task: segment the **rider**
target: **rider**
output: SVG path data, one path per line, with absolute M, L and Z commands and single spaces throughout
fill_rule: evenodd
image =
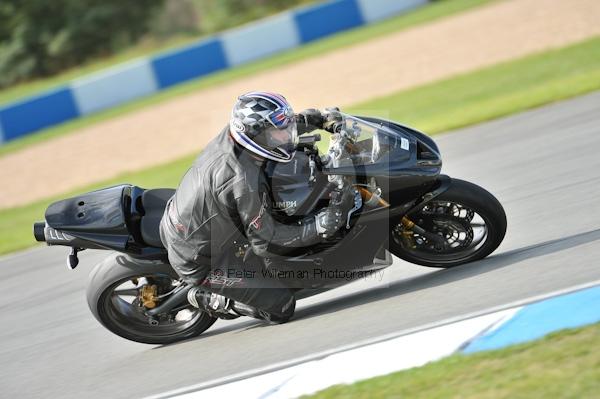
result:
M 280 94 L 254 91 L 240 96 L 233 108 L 229 125 L 214 139 L 207 146 L 184 176 L 174 196 L 169 200 L 160 225 L 161 239 L 168 252 L 169 261 L 182 279 L 194 287 L 188 291 L 188 300 L 192 305 L 217 316 L 244 314 L 278 323 L 287 321 L 293 314 L 295 307 L 294 293 L 280 282 L 265 277 L 257 270 L 264 266 L 261 261 L 253 273 L 231 274 L 231 270 L 243 263 L 246 270 L 248 253 L 240 260 L 240 254 L 233 255 L 232 243 L 236 237 L 245 237 L 252 252 L 262 258 L 274 258 L 286 247 L 307 247 L 336 232 L 342 225 L 342 209 L 333 205 L 292 225 L 278 223 L 271 215 L 271 190 L 264 172 L 267 162 L 290 162 L 294 157 L 298 135 L 320 128 L 330 129 L 339 118 L 339 114 L 311 109 L 295 114 L 286 99 Z

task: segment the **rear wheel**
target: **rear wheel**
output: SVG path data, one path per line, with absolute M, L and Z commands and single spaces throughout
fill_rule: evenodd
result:
M 477 185 L 458 179 L 453 179 L 448 190 L 438 196 L 418 211 L 410 215 L 409 219 L 428 233 L 420 234 L 410 227 L 410 223 L 399 218 L 393 219 L 390 224 L 390 251 L 400 258 L 413 263 L 425 266 L 449 268 L 484 258 L 494 251 L 501 243 L 505 235 L 507 222 L 503 207 L 493 195 Z
M 113 254 L 93 269 L 87 288 L 87 298 L 90 309 L 97 320 L 110 331 L 124 338 L 141 343 L 154 344 L 167 344 L 199 335 L 213 324 L 217 319 L 185 303 L 166 314 L 153 317 L 147 315 L 146 311 L 157 306 L 180 287 L 179 278 L 170 265 L 161 262 L 135 260 L 121 254 Z

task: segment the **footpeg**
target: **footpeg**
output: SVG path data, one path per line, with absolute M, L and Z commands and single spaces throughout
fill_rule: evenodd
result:
M 78 252 L 83 250 L 83 249 L 72 247 L 67 259 L 67 264 L 68 268 L 72 270 L 76 268 L 78 266 L 79 262 L 78 256 Z

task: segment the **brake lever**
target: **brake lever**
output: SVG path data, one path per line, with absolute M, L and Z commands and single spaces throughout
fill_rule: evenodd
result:
M 348 211 L 347 218 L 346 229 L 350 229 L 350 221 L 352 214 L 358 210 L 362 207 L 362 197 L 359 191 L 353 188 L 354 192 L 354 207 Z

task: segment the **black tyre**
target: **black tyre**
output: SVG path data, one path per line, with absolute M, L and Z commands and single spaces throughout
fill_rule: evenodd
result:
M 177 287 L 179 278 L 170 265 L 157 261 L 145 261 L 131 258 L 123 254 L 115 253 L 96 266 L 91 272 L 86 290 L 88 304 L 93 315 L 102 325 L 115 334 L 132 341 L 149 344 L 166 344 L 197 336 L 213 325 L 217 319 L 189 305 L 184 305 L 173 310 L 170 314 L 152 318 L 145 314 L 146 307 L 141 304 L 140 293 L 144 286 L 155 287 L 157 296 L 164 298 Z
M 498 247 L 505 236 L 507 224 L 506 215 L 502 206 L 492 194 L 477 185 L 458 179 L 453 179 L 449 189 L 435 198 L 420 210 L 410 215 L 409 219 L 428 232 L 443 238 L 442 243 L 437 242 L 426 235 L 421 235 L 408 228 L 397 218 L 390 221 L 390 250 L 395 256 L 412 263 L 432 267 L 448 268 L 475 261 L 486 257 Z

